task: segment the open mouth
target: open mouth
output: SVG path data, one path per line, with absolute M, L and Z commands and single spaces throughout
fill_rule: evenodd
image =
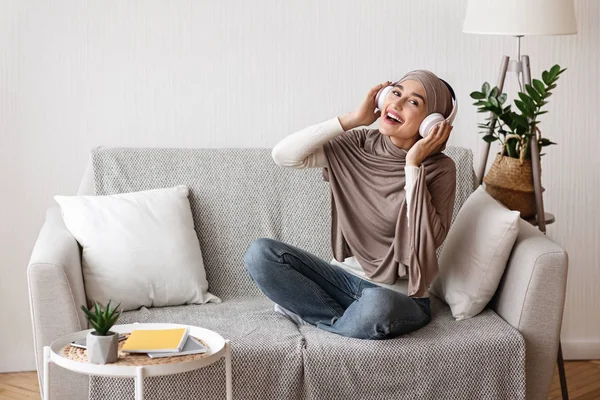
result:
M 389 112 L 387 112 L 384 119 L 385 119 L 386 122 L 390 124 L 397 124 L 399 125 L 404 123 L 404 121 L 397 115 L 393 113 Z

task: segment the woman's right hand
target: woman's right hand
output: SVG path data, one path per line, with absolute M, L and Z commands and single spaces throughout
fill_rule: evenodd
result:
M 368 126 L 375 122 L 381 115 L 381 110 L 374 112 L 377 107 L 375 98 L 379 90 L 386 86 L 391 85 L 390 80 L 373 87 L 369 90 L 366 96 L 359 106 L 353 111 L 343 116 L 339 117 L 340 123 L 345 131 L 347 131 L 360 126 Z

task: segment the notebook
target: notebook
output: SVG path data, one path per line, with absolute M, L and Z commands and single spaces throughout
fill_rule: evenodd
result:
M 188 336 L 187 340 L 181 352 L 163 353 L 157 353 L 151 352 L 147 354 L 151 358 L 155 358 L 177 356 L 181 356 L 185 355 L 205 353 L 208 349 L 199 341 L 192 336 Z
M 176 329 L 144 330 L 133 330 L 125 342 L 122 349 L 123 352 L 134 353 L 163 352 L 180 352 L 186 342 L 188 335 L 188 328 L 178 328 Z

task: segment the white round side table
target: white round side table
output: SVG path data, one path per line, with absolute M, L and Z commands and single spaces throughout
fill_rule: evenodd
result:
M 213 331 L 203 328 L 187 325 L 160 323 L 135 323 L 137 324 L 116 325 L 110 330 L 117 333 L 130 333 L 135 329 L 158 329 L 189 328 L 189 334 L 203 341 L 209 348 L 208 352 L 201 354 L 153 359 L 144 354 L 135 356 L 130 362 L 126 362 L 120 353 L 119 360 L 115 363 L 100 365 L 70 358 L 64 354 L 63 350 L 70 346 L 72 341 L 84 338 L 90 330 L 81 331 L 66 335 L 56 340 L 49 346 L 44 346 L 43 389 L 44 400 L 50 400 L 49 386 L 49 366 L 51 362 L 61 367 L 77 373 L 96 376 L 115 377 L 130 377 L 135 379 L 135 399 L 140 400 L 144 398 L 144 390 L 143 379 L 147 377 L 168 375 L 186 372 L 208 366 L 224 357 L 225 361 L 226 383 L 226 400 L 232 400 L 232 385 L 231 346 L 230 341 Z M 157 364 L 155 360 L 161 360 Z

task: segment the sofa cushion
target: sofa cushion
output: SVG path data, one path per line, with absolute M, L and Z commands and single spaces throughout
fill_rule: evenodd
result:
M 432 321 L 425 327 L 406 335 L 386 340 L 366 340 L 344 337 L 310 326 L 303 326 L 299 328 L 306 340 L 306 345 L 303 351 L 305 393 L 318 393 L 321 399 L 476 399 L 525 399 L 525 345 L 522 335 L 491 310 L 487 309 L 476 317 L 462 321 L 455 321 L 448 306 L 432 295 Z
M 188 324 L 213 330 L 231 341 L 232 355 L 233 397 L 237 399 L 301 399 L 302 381 L 302 358 L 301 350 L 304 340 L 296 325 L 273 310 L 273 303 L 265 296 L 253 298 L 240 298 L 218 303 L 157 308 L 142 308 L 137 311 L 124 312 L 119 320 L 121 324 L 133 323 L 162 322 Z M 225 369 L 224 358 L 208 367 L 186 373 L 163 377 L 152 377 L 144 380 L 145 399 L 191 399 L 200 398 L 204 400 L 221 399 L 225 398 Z M 132 379 L 91 377 L 90 382 L 90 399 L 130 399 L 134 397 L 134 385 Z
M 451 398 L 456 399 L 486 398 L 505 399 L 525 399 L 525 343 L 520 333 L 489 309 L 468 320 L 455 322 L 447 305 L 432 295 L 432 321 L 420 330 L 390 340 L 364 340 L 345 337 L 310 326 L 298 326 L 273 310 L 273 302 L 266 298 L 241 298 L 213 304 L 146 309 L 124 313 L 120 322 L 167 322 L 197 325 L 214 330 L 231 341 L 234 398 L 248 399 L 389 399 L 408 398 L 431 399 Z M 182 398 L 223 399 L 225 394 L 224 362 L 220 361 L 208 367 L 176 376 L 149 378 L 145 382 L 145 393 L 149 399 Z M 95 377 L 90 380 L 90 399 L 133 399 L 133 380 Z
M 97 148 L 92 151 L 93 179 L 97 195 L 132 192 L 184 184 L 190 188 L 190 203 L 204 261 L 210 293 L 224 300 L 239 296 L 263 296 L 244 267 L 243 255 L 252 241 L 260 237 L 273 238 L 301 248 L 326 260 L 332 260 L 330 240 L 330 195 L 329 184 L 323 181 L 320 169 L 299 170 L 277 166 L 271 158 L 271 149 L 180 149 L 158 148 Z M 471 149 L 450 146 L 444 152 L 456 163 L 457 175 L 456 196 L 453 219 L 473 189 L 474 175 Z M 439 255 L 444 245 L 437 249 Z

